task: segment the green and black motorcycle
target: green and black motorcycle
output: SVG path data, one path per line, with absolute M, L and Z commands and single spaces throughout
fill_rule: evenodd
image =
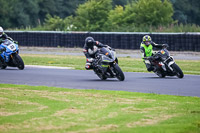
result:
M 115 50 L 111 48 L 106 48 L 105 47 L 98 49 L 98 50 L 94 60 L 92 64 L 93 65 L 93 69 L 95 73 L 101 80 L 106 80 L 108 78 L 116 78 L 121 81 L 124 81 L 125 77 L 123 72 L 119 66 L 118 63 L 118 59 L 117 59 Z

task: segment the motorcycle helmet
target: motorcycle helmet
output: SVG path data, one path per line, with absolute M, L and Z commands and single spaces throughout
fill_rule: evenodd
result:
M 85 43 L 87 47 L 92 48 L 95 42 L 94 38 L 92 37 L 88 37 L 85 39 Z
M 150 36 L 149 35 L 145 35 L 143 38 L 143 43 L 147 46 L 149 46 L 151 44 L 151 40 L 152 41 Z
M 3 34 L 3 29 L 0 25 L 0 38 Z

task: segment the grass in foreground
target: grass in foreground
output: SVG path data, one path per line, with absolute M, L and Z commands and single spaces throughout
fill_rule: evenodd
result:
M 37 87 L 21 85 L 0 84 L 0 133 L 9 133 L 13 132 L 20 133 L 26 132 L 49 133 L 56 133 L 66 132 L 75 133 L 92 133 L 96 132 L 107 133 L 117 132 L 126 133 L 144 133 L 161 132 L 170 133 L 185 132 L 195 133 L 200 132 L 200 98 L 196 97 L 173 96 L 165 95 L 150 94 L 116 91 L 83 90 L 48 87 L 41 86 Z
M 58 55 L 35 55 L 29 54 L 31 55 L 25 54 L 23 54 L 21 55 L 26 65 L 41 65 L 54 66 L 71 67 L 75 69 L 81 70 L 85 70 L 85 62 L 86 60 L 84 56 L 76 56 L 64 55 L 66 56 Z M 118 58 L 119 62 L 119 65 L 124 72 L 147 72 L 145 65 L 142 61 L 141 59 L 137 59 L 125 57 L 123 58 Z M 185 74 L 195 74 L 200 75 L 200 61 L 198 60 L 176 60 L 176 62 Z

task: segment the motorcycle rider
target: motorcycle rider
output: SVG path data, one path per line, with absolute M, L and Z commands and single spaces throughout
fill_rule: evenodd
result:
M 0 44 L 1 45 L 1 42 L 2 44 L 3 40 L 8 39 L 14 42 L 14 43 L 18 43 L 15 41 L 5 33 L 2 27 L 0 25 Z M 0 51 L 1 53 L 4 49 L 1 48 L 1 47 L 0 45 Z
M 167 44 L 156 44 L 156 43 L 152 41 L 151 37 L 149 35 L 145 35 L 144 37 L 143 35 L 142 41 L 140 46 L 140 50 L 143 61 L 145 63 L 146 67 L 149 72 L 152 71 L 156 70 L 155 69 L 155 68 L 150 62 L 143 59 L 145 57 L 146 57 L 150 60 L 151 60 L 155 59 L 153 57 L 153 47 L 161 48 L 165 46 L 165 47 L 169 47 L 168 46 Z
M 1 26 L 0 27 L 0 44 L 1 44 L 3 40 L 8 39 L 14 42 L 14 40 L 6 34 Z
M 92 69 L 93 69 L 92 62 L 93 62 L 98 49 L 99 48 L 106 47 L 111 48 L 107 45 L 105 45 L 99 42 L 100 41 L 95 41 L 93 37 L 88 37 L 85 39 L 85 43 L 83 48 L 83 52 L 86 57 L 86 62 L 85 67 L 87 70 Z
M 2 47 L 1 44 L 3 41 L 3 40 L 8 39 L 14 42 L 14 43 L 18 43 L 15 41 L 5 33 L 2 27 L 0 25 L 0 53 L 1 53 L 6 50 L 5 47 Z M 0 60 L 3 64 L 4 61 L 2 57 L 0 55 Z

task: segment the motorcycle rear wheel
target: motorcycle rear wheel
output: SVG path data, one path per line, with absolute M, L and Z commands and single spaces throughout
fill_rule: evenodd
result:
M 125 77 L 124 74 L 121 69 L 118 65 L 119 64 L 116 64 L 112 67 L 114 67 L 116 74 L 117 79 L 121 81 L 124 81 Z
M 7 65 L 3 65 L 2 67 L 1 65 L 1 69 L 6 69 L 7 67 Z
M 1 69 L 6 69 L 7 65 L 1 65 Z
M 178 65 L 174 63 L 174 64 L 171 65 L 171 66 L 176 73 L 176 76 L 179 78 L 183 78 L 184 76 L 183 72 L 182 71 Z
M 159 72 L 155 71 L 157 72 L 153 72 L 161 78 L 165 78 L 166 75 L 160 72 Z
M 102 80 L 106 80 L 108 78 L 104 75 L 99 73 L 96 75 Z
M 0 60 L 0 68 L 2 69 L 6 69 L 7 66 L 4 62 L 3 64 Z

